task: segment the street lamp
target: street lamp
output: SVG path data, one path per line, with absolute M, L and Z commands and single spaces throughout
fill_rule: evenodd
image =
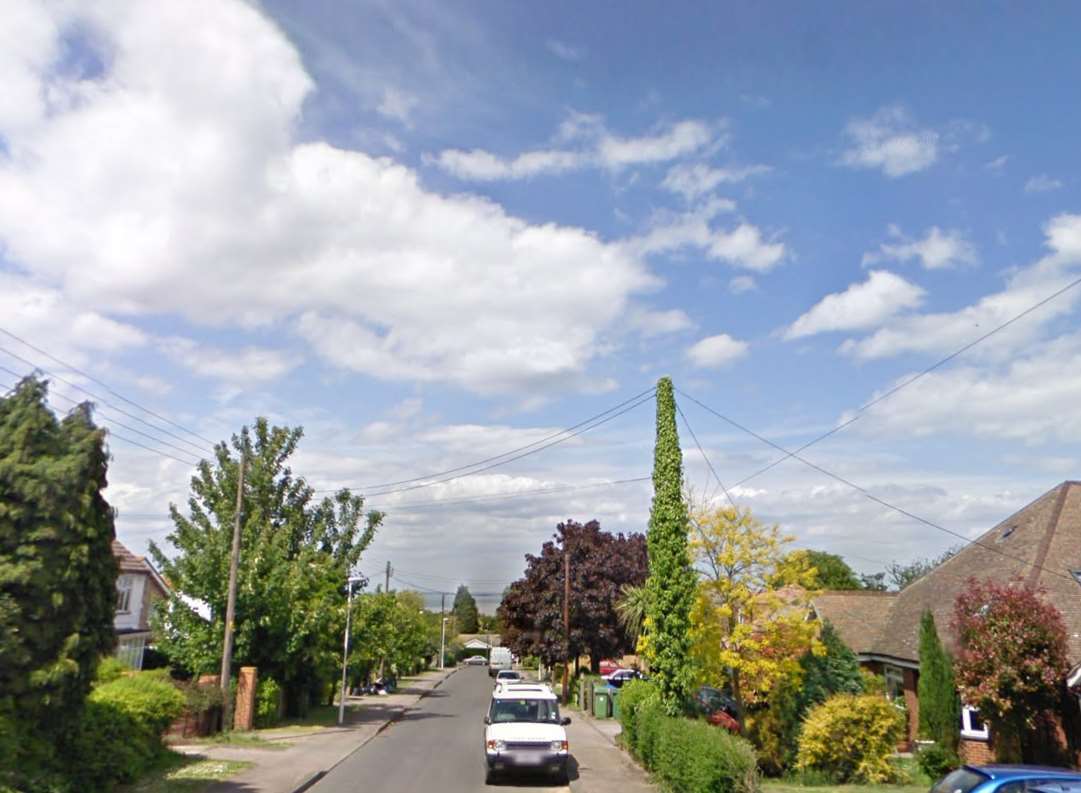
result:
M 347 617 L 344 640 L 341 688 L 338 718 L 337 722 L 340 727 L 344 722 L 344 715 L 346 696 L 347 670 L 350 639 L 351 617 L 351 610 L 354 584 L 364 582 L 364 578 L 360 576 L 348 577 L 347 584 L 348 596 Z

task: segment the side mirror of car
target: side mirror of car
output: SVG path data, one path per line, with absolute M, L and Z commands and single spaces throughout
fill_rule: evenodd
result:
M 485 725 L 489 725 L 491 724 L 491 720 L 489 716 L 485 715 L 483 720 Z
M 566 726 L 570 724 L 571 724 L 571 718 L 566 716 L 562 718 L 560 722 L 561 726 Z

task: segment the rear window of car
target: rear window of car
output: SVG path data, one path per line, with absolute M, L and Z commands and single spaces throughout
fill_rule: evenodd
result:
M 931 793 L 968 793 L 984 782 L 988 781 L 989 777 L 985 775 L 968 768 L 961 768 L 950 773 L 932 787 Z

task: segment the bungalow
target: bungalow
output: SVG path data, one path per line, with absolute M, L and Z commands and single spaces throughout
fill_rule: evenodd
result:
M 942 640 L 947 649 L 956 654 L 957 638 L 950 627 L 955 600 L 971 579 L 1020 580 L 1028 587 L 1039 587 L 1065 619 L 1071 664 L 1081 663 L 1081 482 L 1065 481 L 1003 521 L 936 568 L 898 593 L 861 591 L 823 592 L 812 599 L 813 617 L 831 622 L 843 640 L 856 652 L 863 666 L 885 677 L 888 697 L 903 699 L 908 715 L 908 744 L 915 742 L 918 723 L 919 625 L 924 610 L 932 611 Z M 975 709 L 963 705 L 960 729 L 962 758 L 969 762 L 992 761 L 989 729 Z M 1075 666 L 1066 684 L 1073 686 L 1081 685 L 1081 666 Z
M 151 636 L 149 621 L 150 610 L 155 602 L 167 597 L 168 587 L 160 575 L 144 557 L 136 555 L 115 539 L 112 544 L 112 551 L 120 572 L 116 582 L 117 594 L 114 628 L 117 635 L 116 657 L 133 668 L 141 670 L 146 646 Z

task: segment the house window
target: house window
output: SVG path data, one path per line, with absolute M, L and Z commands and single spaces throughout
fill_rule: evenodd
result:
M 128 666 L 137 670 L 141 670 L 146 641 L 145 637 L 126 637 L 119 640 L 115 654 L 118 659 Z
M 117 581 L 117 591 L 116 612 L 119 614 L 126 614 L 130 613 L 131 597 L 134 581 L 133 575 L 120 575 Z
M 969 706 L 963 706 L 961 713 L 961 737 L 973 740 L 989 740 L 989 730 L 987 726 L 981 719 L 978 710 Z
M 883 668 L 886 694 L 891 701 L 900 699 L 903 703 L 904 697 L 904 674 L 902 668 L 886 664 Z

